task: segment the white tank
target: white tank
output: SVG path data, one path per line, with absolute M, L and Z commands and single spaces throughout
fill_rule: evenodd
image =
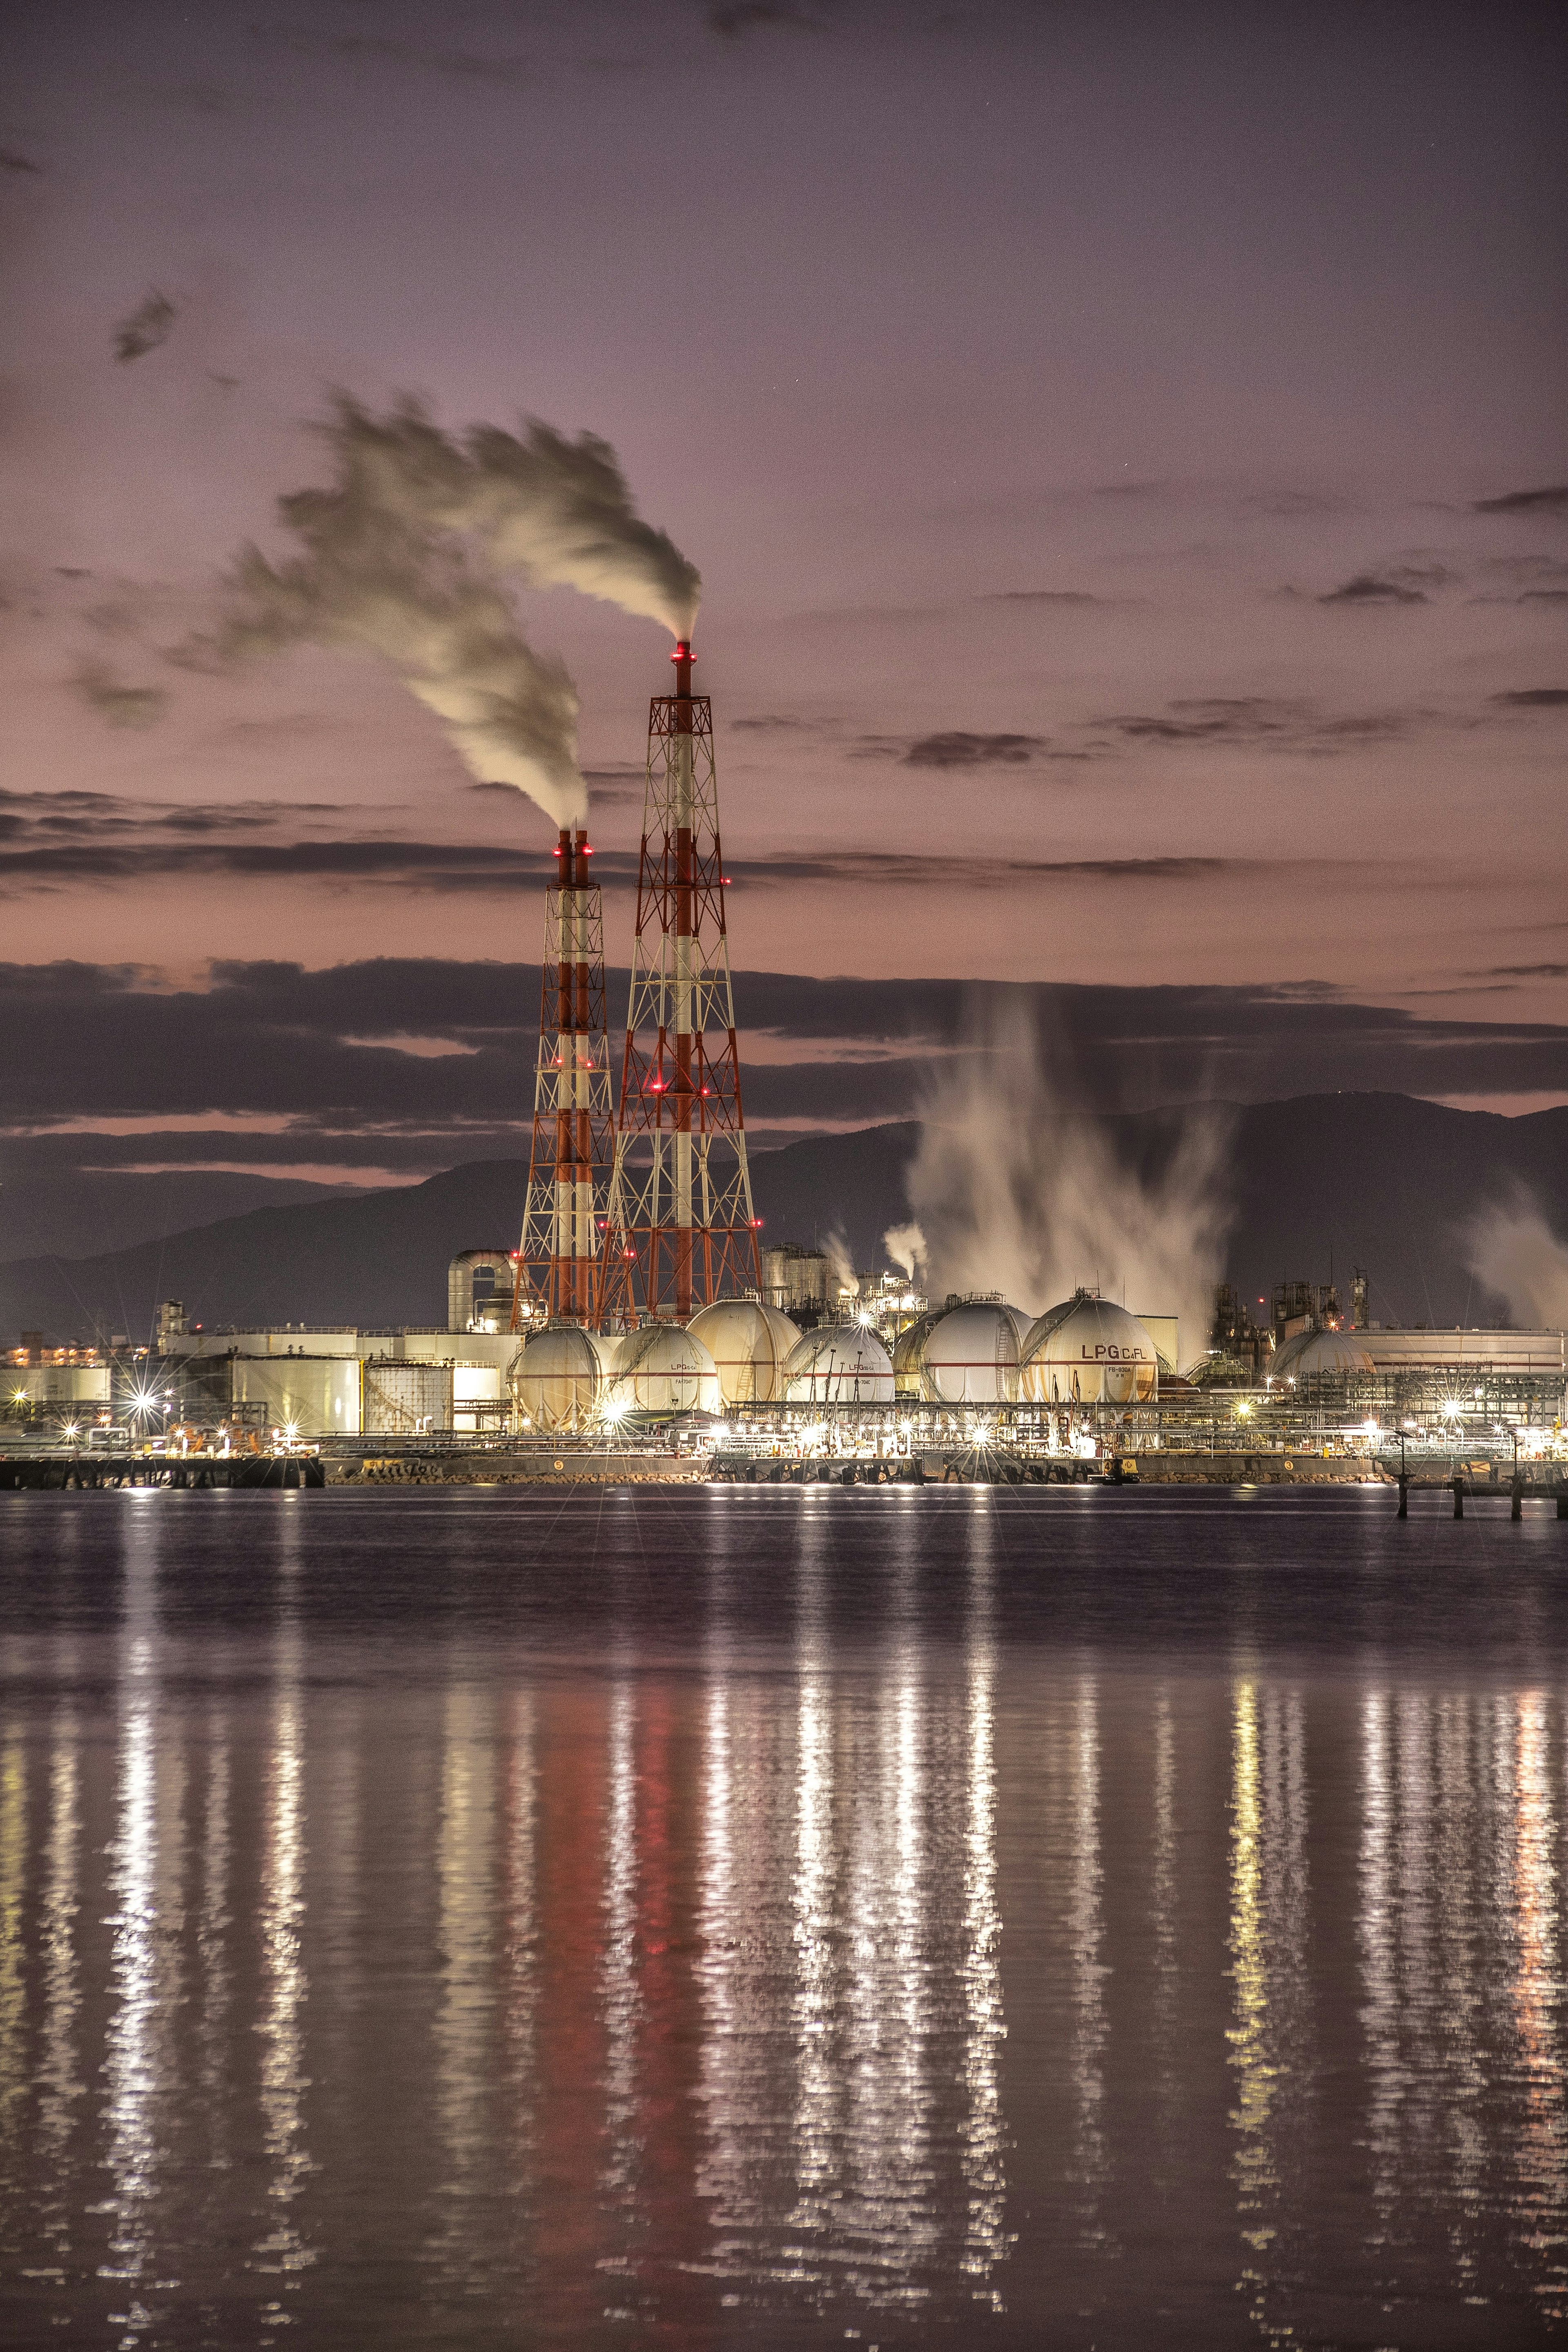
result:
M 1026 1403 L 1063 1403 L 1142 1404 L 1157 1395 L 1158 1359 L 1153 1340 L 1142 1323 L 1116 1303 L 1081 1292 L 1039 1317 L 1024 1343 L 1019 1382 L 1020 1401 Z
M 929 1402 L 945 1404 L 1000 1405 L 1017 1402 L 1021 1324 L 1027 1328 L 1026 1318 L 998 1300 L 963 1303 L 940 1315 L 925 1337 L 919 1354 L 921 1374 L 920 1393 Z
M 237 1357 L 233 1360 L 231 1394 L 235 1402 L 261 1403 L 269 1426 L 287 1428 L 304 1438 L 362 1433 L 362 1369 L 356 1357 Z
M 1375 1369 L 1373 1360 L 1352 1332 L 1327 1330 L 1301 1336 L 1302 1341 L 1286 1368 L 1286 1377 L 1297 1380 L 1323 1375 L 1342 1377 L 1352 1374 L 1372 1374 Z
M 621 1339 L 615 1376 L 606 1399 L 607 1406 L 635 1412 L 666 1415 L 696 1411 L 718 1413 L 721 1402 L 719 1378 L 711 1354 L 698 1337 L 678 1324 L 658 1323 L 643 1326 Z
M 784 1398 L 783 1365 L 800 1338 L 798 1327 L 781 1310 L 753 1300 L 721 1300 L 696 1314 L 688 1329 L 706 1348 L 715 1365 L 723 1405 L 776 1402 Z
M 603 1399 L 615 1368 L 617 1343 L 612 1337 L 591 1332 L 575 1323 L 551 1323 L 526 1342 L 513 1363 L 509 1381 L 514 1408 L 536 1428 L 543 1432 L 575 1431 L 585 1426 Z
M 891 1402 L 894 1393 L 892 1360 L 872 1331 L 863 1325 L 853 1323 L 823 1325 L 801 1337 L 784 1367 L 786 1399 L 792 1402 L 847 1404 Z
M 892 1352 L 895 1394 L 900 1398 L 921 1398 L 923 1393 L 922 1352 L 925 1339 L 940 1315 L 926 1312 L 896 1336 Z

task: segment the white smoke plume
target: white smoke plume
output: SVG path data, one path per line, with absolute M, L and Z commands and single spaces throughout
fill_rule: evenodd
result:
M 883 1246 L 890 1262 L 901 1271 L 911 1284 L 917 1279 L 917 1268 L 925 1263 L 929 1255 L 923 1231 L 917 1222 L 911 1222 L 889 1228 L 883 1235 Z
M 337 452 L 342 476 L 370 488 L 380 505 L 425 529 L 472 539 L 496 571 L 521 575 L 536 586 L 566 585 L 664 625 L 678 637 L 689 636 L 700 595 L 700 575 L 664 532 L 639 519 L 612 446 L 588 432 L 573 441 L 543 421 L 529 420 L 522 438 L 490 425 L 475 426 L 459 438 L 443 433 L 416 403 L 405 402 L 382 418 L 344 399 L 326 436 Z
M 1516 1327 L 1568 1328 L 1568 1248 L 1555 1237 L 1533 1196 L 1520 1187 L 1507 1202 L 1493 1204 L 1473 1219 L 1466 1236 L 1468 1262 L 1472 1272 L 1488 1290 L 1503 1300 Z
M 858 1285 L 846 1238 L 840 1231 L 835 1229 L 824 1238 L 821 1246 L 831 1265 L 840 1289 L 847 1293 L 851 1302 L 858 1294 Z
M 1014 1004 L 998 1012 L 973 1040 L 979 1050 L 939 1074 L 921 1107 L 921 1136 L 907 1181 L 908 1196 L 927 1249 L 928 1285 L 933 1302 L 950 1292 L 1001 1291 L 1010 1303 L 1037 1314 L 1084 1284 L 1137 1311 L 1178 1315 L 1182 1354 L 1189 1364 L 1206 1349 L 1226 1237 L 1234 1214 L 1225 1179 L 1228 1129 L 1222 1115 L 1205 1109 L 1188 1115 L 1163 1173 L 1149 1180 L 1124 1165 L 1100 1125 L 1067 1106 L 1028 1011 Z
M 568 584 L 682 633 L 689 631 L 701 583 L 667 536 L 638 520 L 612 448 L 589 434 L 574 442 L 537 421 L 523 440 L 486 425 L 458 438 L 442 433 L 416 404 L 405 402 L 382 418 L 344 398 L 320 432 L 333 458 L 333 482 L 279 499 L 279 516 L 302 551 L 275 565 L 255 547 L 245 551 L 231 577 L 231 606 L 218 630 L 184 651 L 186 662 L 226 661 L 306 642 L 360 647 L 387 661 L 443 722 L 458 752 L 479 781 L 509 782 L 531 797 L 559 827 L 583 821 L 588 798 L 578 759 L 576 692 L 563 663 L 529 646 L 505 590 L 509 575 L 536 585 Z

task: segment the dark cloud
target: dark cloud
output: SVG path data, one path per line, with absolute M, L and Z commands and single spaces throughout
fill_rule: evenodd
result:
M 732 731 L 764 733 L 812 731 L 811 723 L 800 718 L 773 714 L 763 714 L 735 719 L 728 722 Z
M 112 339 L 115 360 L 122 363 L 133 362 L 159 347 L 167 340 L 178 315 L 176 306 L 160 291 L 153 290 L 135 310 L 117 324 Z
M 1531 589 L 1521 593 L 1517 601 L 1521 604 L 1535 604 L 1543 603 L 1554 604 L 1568 603 L 1568 589 Z
M 163 715 L 169 699 L 166 691 L 157 687 L 127 685 L 101 664 L 89 663 L 79 668 L 71 682 L 81 699 L 109 724 L 117 728 L 142 729 L 156 724 Z
M 109 1169 L 219 1162 L 279 1167 L 318 1163 L 424 1171 L 518 1148 L 531 1103 L 540 976 L 530 965 L 384 958 L 313 971 L 279 961 L 216 964 L 205 988 L 171 988 L 157 973 L 117 965 L 0 966 L 0 1178 L 25 1160 Z M 1247 1099 L 1335 1089 L 1453 1094 L 1568 1090 L 1568 1024 L 1454 1021 L 1345 1001 L 1329 988 L 1120 987 L 919 980 L 821 980 L 799 974 L 739 971 L 734 983 L 742 1028 L 798 1044 L 798 1050 L 744 1066 L 748 1117 L 753 1120 L 867 1119 L 908 1110 L 934 1055 L 962 1053 L 987 1008 L 1025 1002 L 1105 1102 Z M 268 1120 L 267 1131 L 184 1130 L 178 1122 L 211 1116 Z M 395 1049 L 400 1036 L 444 1038 L 466 1050 L 426 1059 Z M 608 975 L 613 1021 L 626 1005 L 626 973 Z M 90 1124 L 134 1117 L 150 1126 L 129 1136 Z
M 40 174 L 42 167 L 31 159 L 13 151 L 0 150 L 0 170 L 15 173 L 31 174 Z
M 1280 698 L 1243 697 L 1175 698 L 1162 714 L 1110 716 L 1096 722 L 1129 742 L 1266 748 L 1321 756 L 1405 738 L 1422 713 L 1390 711 L 1326 718 L 1307 701 Z
M 1568 962 L 1540 962 L 1542 963 L 1491 966 L 1471 972 L 1468 977 L 1479 980 L 1568 978 Z
M 1473 511 L 1482 513 L 1568 512 L 1568 484 L 1504 494 L 1496 498 L 1474 502 Z
M 1335 589 L 1320 595 L 1317 601 L 1325 605 L 1350 604 L 1417 605 L 1428 602 L 1431 588 L 1447 583 L 1454 575 L 1444 566 L 1391 566 L 1380 572 L 1357 574 Z
M 1047 748 L 1044 738 L 1020 733 L 973 733 L 955 730 L 918 738 L 910 743 L 901 759 L 905 766 L 944 769 L 1026 764 Z
M 963 854 L 852 851 L 842 853 L 788 853 L 771 857 L 729 861 L 732 877 L 743 886 L 797 886 L 804 883 L 845 883 L 862 890 L 878 887 L 957 887 L 994 890 L 1052 880 L 1117 883 L 1181 883 L 1301 872 L 1293 860 L 1288 868 L 1247 859 L 1181 856 L 1058 860 Z
M 1061 607 L 1106 607 L 1127 600 L 1105 597 L 1087 592 L 1065 590 L 1010 590 L 988 593 L 976 600 L 984 603 L 1021 604 Z
M 1520 708 L 1555 708 L 1568 706 L 1568 688 L 1540 688 L 1502 692 L 1490 698 L 1495 704 Z

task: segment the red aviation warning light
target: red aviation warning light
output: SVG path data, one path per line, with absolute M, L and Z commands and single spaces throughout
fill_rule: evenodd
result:
M 682 639 L 674 648 L 675 692 L 650 700 L 647 787 L 626 1045 L 610 1189 L 602 1310 L 606 1319 L 628 1319 L 641 1310 L 687 1319 L 696 1307 L 761 1286 L 761 1268 L 749 1178 L 727 936 L 710 698 L 691 693 L 692 648 Z

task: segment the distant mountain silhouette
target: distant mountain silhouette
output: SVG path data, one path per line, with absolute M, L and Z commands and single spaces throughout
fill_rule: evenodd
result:
M 1568 1239 L 1568 1108 L 1510 1119 L 1392 1094 L 1332 1094 L 1236 1108 L 1231 1168 L 1237 1211 L 1226 1272 L 1253 1298 L 1284 1276 L 1348 1280 L 1354 1264 L 1370 1271 L 1373 1316 L 1383 1322 L 1480 1322 L 1497 1308 L 1477 1291 L 1464 1262 L 1461 1230 L 1474 1212 L 1524 1182 L 1559 1233 Z M 36 1327 L 62 1339 L 119 1330 L 145 1334 L 160 1298 L 181 1297 L 192 1317 L 208 1323 L 443 1324 L 447 1262 L 459 1248 L 514 1244 L 526 1171 L 519 1161 L 495 1160 L 459 1166 L 416 1186 L 255 1211 L 108 1255 L 83 1258 L 39 1257 L 0 1265 L 0 1337 Z M 913 1122 L 897 1122 L 757 1152 L 752 1161 L 755 1202 L 767 1241 L 812 1244 L 837 1232 L 857 1265 L 881 1263 L 881 1233 L 908 1215 L 903 1177 L 920 1132 Z M 1171 1147 L 1180 1115 L 1152 1111 L 1105 1121 L 1128 1160 L 1152 1167 Z

